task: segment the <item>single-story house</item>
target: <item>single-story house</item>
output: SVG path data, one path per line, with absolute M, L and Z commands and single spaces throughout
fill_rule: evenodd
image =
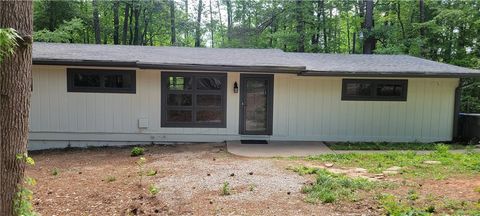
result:
M 404 55 L 363 55 L 290 53 L 275 49 L 196 48 L 40 43 L 33 43 L 33 88 L 30 122 L 30 149 L 135 144 L 183 142 L 218 142 L 229 140 L 254 139 L 304 141 L 384 141 L 399 142 L 416 141 L 420 142 L 449 141 L 454 137 L 459 101 L 459 81 L 461 77 L 480 76 L 480 71 L 455 66 Z

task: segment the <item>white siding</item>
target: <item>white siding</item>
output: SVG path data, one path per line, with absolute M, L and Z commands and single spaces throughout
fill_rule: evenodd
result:
M 440 79 L 410 78 L 408 85 L 408 97 L 406 102 L 341 101 L 341 77 L 306 77 L 284 74 L 275 74 L 273 136 L 267 138 L 278 140 L 343 140 L 356 141 L 367 140 L 390 141 L 431 141 L 450 140 L 453 122 L 454 90 L 458 83 L 458 79 Z M 161 128 L 161 72 L 157 70 L 137 70 L 137 89 L 135 94 L 89 93 L 67 93 L 66 69 L 62 66 L 37 66 L 33 68 L 34 85 L 31 114 L 31 142 L 44 143 L 49 141 L 69 144 L 81 142 L 85 143 L 114 141 L 155 142 L 179 141 L 183 142 L 198 141 L 218 141 L 241 138 L 238 134 L 239 116 L 239 94 L 233 93 L 233 83 L 240 81 L 240 73 L 228 72 L 227 103 L 227 128 Z M 148 129 L 138 129 L 138 118 L 148 118 L 149 124 Z
M 407 101 L 341 101 L 342 77 L 304 77 L 293 75 L 275 75 L 275 82 L 273 135 L 275 139 L 304 140 L 355 141 L 444 141 L 451 140 L 452 136 L 454 101 L 454 91 L 458 83 L 458 79 L 432 78 L 408 78 L 408 90 Z

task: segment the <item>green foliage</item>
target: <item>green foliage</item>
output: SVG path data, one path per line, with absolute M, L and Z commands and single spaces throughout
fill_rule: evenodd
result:
M 355 167 L 362 167 L 373 173 L 380 173 L 390 167 L 394 166 L 398 166 L 402 167 L 402 176 L 415 178 L 438 179 L 443 179 L 453 175 L 471 175 L 480 173 L 480 153 L 473 152 L 467 153 L 453 153 L 448 151 L 448 146 L 440 144 L 434 152 L 426 154 L 418 154 L 414 152 L 397 152 L 375 153 L 361 153 L 339 154 L 332 154 L 311 156 L 306 159 L 311 160 L 335 163 L 340 166 Z M 440 165 L 424 164 L 427 160 L 441 161 Z
M 222 186 L 221 191 L 221 195 L 222 195 L 226 196 L 231 194 L 231 191 L 229 182 L 225 181 Z
M 325 203 L 330 203 L 334 202 L 338 200 L 342 200 L 346 199 L 352 201 L 357 201 L 358 199 L 355 193 L 359 190 L 369 190 L 375 187 L 375 183 L 374 183 L 362 178 L 350 178 L 344 175 L 334 174 L 324 169 L 312 169 L 304 167 L 298 167 L 297 172 L 301 173 L 305 173 L 305 171 L 309 171 L 307 173 L 313 173 L 317 175 L 316 182 L 312 185 L 302 187 L 302 192 L 307 194 L 306 201 L 315 203 L 319 201 Z
M 154 196 L 159 193 L 160 190 L 154 185 L 152 183 L 150 186 L 149 184 L 148 190 L 151 195 Z
M 430 215 L 434 212 L 435 208 L 431 206 L 427 207 L 427 209 L 425 210 L 418 209 L 414 207 L 411 205 L 399 201 L 398 198 L 393 195 L 389 194 L 384 194 L 379 197 L 379 201 L 386 214 L 386 215 L 397 216 L 425 216 Z
M 144 167 L 146 162 L 146 159 L 143 157 L 141 157 L 135 162 L 138 168 L 138 171 L 137 171 L 139 178 L 139 186 L 143 185 L 142 184 L 143 176 L 145 175 L 144 171 Z
M 24 216 L 34 216 L 39 215 L 35 212 L 31 203 L 33 198 L 33 192 L 27 187 L 32 187 L 36 185 L 36 179 L 26 176 L 25 175 L 24 180 L 22 185 L 19 185 L 18 190 L 16 196 L 14 200 L 14 211 L 15 215 Z M 19 160 L 23 161 L 27 165 L 32 166 L 36 165 L 34 161 L 31 157 L 29 157 L 27 153 L 22 154 L 17 154 L 16 157 Z
M 36 41 L 45 42 L 69 43 L 76 42 L 82 42 L 81 34 L 85 29 L 82 19 L 75 18 L 69 21 L 66 21 L 53 31 L 45 29 L 38 31 L 34 32 L 34 37 Z
M 116 181 L 116 177 L 114 176 L 107 176 L 106 180 L 108 183 Z
M 147 170 L 146 176 L 154 176 L 158 173 L 157 172 L 156 170 L 149 170 L 148 172 Z
M 380 142 L 331 142 L 326 145 L 333 150 L 436 150 L 439 143 L 422 143 L 416 142 L 402 143 Z M 468 146 L 459 144 L 448 144 L 447 146 L 451 149 L 464 149 Z
M 144 148 L 140 147 L 133 147 L 131 151 L 131 156 L 134 157 L 139 156 L 144 154 Z
M 51 172 L 51 173 L 53 176 L 57 176 L 60 172 L 58 168 L 53 168 Z
M 17 40 L 21 39 L 21 38 L 18 34 L 15 29 L 9 28 L 0 28 L 0 64 L 3 60 L 3 59 L 13 54 L 18 44 Z

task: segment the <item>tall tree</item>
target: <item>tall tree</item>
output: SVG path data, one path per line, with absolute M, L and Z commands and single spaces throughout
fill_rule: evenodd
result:
M 297 0 L 296 3 L 296 31 L 298 36 L 297 37 L 297 52 L 304 52 L 305 50 L 305 21 L 303 15 L 303 1 L 301 0 Z
M 119 44 L 119 7 L 120 3 L 119 0 L 115 0 L 113 4 L 114 18 L 114 32 L 113 34 L 114 44 Z
M 231 42 L 232 36 L 233 23 L 232 4 L 231 0 L 226 0 L 227 14 L 227 38 L 229 42 Z
M 169 5 L 170 3 L 170 17 L 171 35 L 171 45 L 176 45 L 176 34 L 175 17 L 175 4 L 174 0 L 170 0 Z
M 125 3 L 124 19 L 122 33 L 122 44 L 125 45 L 127 44 L 127 40 L 128 26 L 128 20 L 130 9 L 130 5 L 129 3 Z
M 365 13 L 364 30 L 365 30 L 364 35 L 366 34 L 366 38 L 364 40 L 363 53 L 366 54 L 372 54 L 375 49 L 375 45 L 376 41 L 373 34 L 372 29 L 374 24 L 373 17 L 373 13 L 374 5 L 373 0 L 364 0 Z
M 136 4 L 133 11 L 135 21 L 134 26 L 133 39 L 133 43 L 134 45 L 138 45 L 139 43 L 139 25 L 140 9 L 140 5 L 138 4 Z
M 197 11 L 197 16 L 195 32 L 195 47 L 200 47 L 201 45 L 201 21 L 203 9 L 203 1 L 201 0 L 199 0 Z
M 25 167 L 23 161 L 19 160 L 16 156 L 26 154 L 29 128 L 29 117 L 31 88 L 32 52 L 33 14 L 32 1 L 0 1 L 0 28 L 14 28 L 22 38 L 12 56 L 4 59 L 0 66 L 0 173 L 0 215 L 10 216 L 15 214 L 13 206 L 16 193 L 23 179 Z
M 211 0 L 209 0 L 209 6 L 210 22 L 210 26 L 211 42 L 211 46 L 212 48 L 215 47 L 214 34 L 214 26 L 213 13 L 212 4 Z
M 93 23 L 95 35 L 95 42 L 96 44 L 100 44 L 101 43 L 100 28 L 99 14 L 98 9 L 98 2 L 97 0 L 93 0 L 92 2 L 93 8 Z

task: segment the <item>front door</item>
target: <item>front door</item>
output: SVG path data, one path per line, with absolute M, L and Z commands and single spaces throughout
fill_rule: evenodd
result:
M 240 81 L 240 134 L 253 135 L 272 135 L 273 108 L 273 75 L 261 75 L 241 74 Z

